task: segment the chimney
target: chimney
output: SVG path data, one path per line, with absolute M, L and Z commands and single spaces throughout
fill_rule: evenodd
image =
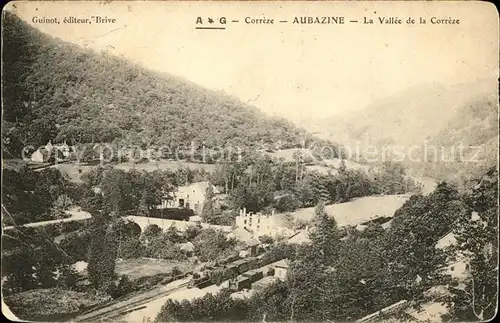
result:
M 244 207 L 243 210 L 243 215 L 246 216 L 246 207 Z
M 275 212 L 273 208 L 272 211 L 271 215 L 274 216 Z

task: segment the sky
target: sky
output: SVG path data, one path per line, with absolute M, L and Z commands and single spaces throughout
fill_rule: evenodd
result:
M 446 85 L 498 77 L 498 15 L 493 5 L 479 2 L 405 3 L 341 2 L 337 3 L 309 2 L 284 3 L 280 2 L 237 3 L 173 2 L 55 2 L 39 3 L 30 1 L 10 3 L 7 8 L 38 29 L 55 37 L 100 51 L 104 50 L 152 69 L 176 75 L 213 90 L 221 90 L 255 106 L 270 115 L 282 116 L 296 120 L 307 118 L 322 118 L 363 108 L 373 102 L 422 83 L 440 83 Z M 344 16 L 346 21 L 355 20 L 359 22 L 340 25 L 304 25 L 290 24 L 295 16 Z M 195 30 L 197 16 L 204 18 L 227 17 L 226 30 Z M 64 17 L 84 18 L 97 15 L 117 19 L 115 24 L 63 24 Z M 459 19 L 459 25 L 419 25 L 419 17 L 429 18 L 434 17 Z M 244 23 L 245 17 L 275 19 L 275 25 L 264 24 L 254 25 Z M 402 17 L 403 25 L 382 25 L 375 19 L 384 17 Z M 37 24 L 32 22 L 33 17 L 58 18 L 62 24 Z M 410 26 L 403 23 L 412 16 L 418 23 Z M 363 24 L 364 16 L 375 20 L 373 25 Z M 286 19 L 288 23 L 276 23 Z

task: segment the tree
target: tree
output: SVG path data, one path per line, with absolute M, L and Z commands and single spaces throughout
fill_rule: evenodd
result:
M 296 210 L 300 205 L 300 202 L 295 195 L 296 194 L 290 193 L 284 193 L 283 195 L 276 198 L 274 204 L 274 208 L 275 208 L 277 212 L 281 213 L 286 212 L 292 212 Z
M 141 236 L 141 239 L 146 240 L 148 243 L 160 235 L 161 235 L 162 231 L 162 230 L 158 225 L 154 224 L 149 224 L 144 230 L 144 231 Z
M 89 249 L 89 245 L 91 240 L 91 235 L 88 230 L 79 231 L 73 232 L 68 233 L 60 243 L 60 248 L 65 252 L 75 261 L 87 261 Z
M 339 172 L 341 173 L 345 173 L 347 169 L 346 164 L 344 159 L 341 159 L 341 161 L 339 167 Z
M 137 237 L 130 237 L 123 239 L 120 243 L 118 251 L 118 257 L 125 259 L 135 258 L 139 258 L 143 253 L 143 247 L 140 241 Z
M 326 266 L 331 265 L 337 260 L 338 248 L 340 241 L 339 233 L 335 219 L 327 214 L 324 203 L 320 202 L 316 207 L 315 212 L 315 217 L 313 221 L 314 225 L 310 233 L 310 238 L 317 252 L 318 260 L 321 264 Z
M 235 245 L 235 241 L 231 239 L 227 239 L 223 232 L 210 228 L 208 229 L 204 229 L 196 238 L 193 243 L 195 248 L 195 254 L 199 259 L 201 261 L 214 261 L 223 258 L 228 255 L 228 253 L 232 252 Z
M 67 210 L 73 205 L 73 201 L 72 200 L 68 195 L 64 194 L 58 196 L 56 200 L 54 201 L 53 208 L 54 215 L 58 218 L 63 218 L 68 216 L 65 212 Z
M 76 286 L 77 280 L 77 273 L 73 266 L 69 264 L 61 264 L 58 268 L 59 276 L 57 280 L 58 281 L 58 285 L 66 289 L 70 290 Z
M 466 193 L 466 201 L 473 211 L 477 213 L 479 219 L 475 220 L 466 217 L 462 218 L 458 226 L 454 231 L 457 242 L 456 247 L 451 249 L 451 253 L 457 253 L 469 260 L 469 276 L 463 289 L 458 286 L 452 287 L 452 296 L 449 301 L 452 309 L 451 314 L 453 320 L 467 321 L 488 320 L 494 317 L 498 300 L 498 172 L 497 168 L 491 168 L 486 174 L 472 182 Z
M 205 199 L 202 210 L 201 215 L 202 220 L 207 223 L 213 223 L 214 221 L 215 216 L 214 201 L 214 196 L 213 185 L 209 184 L 206 191 Z
M 156 236 L 151 239 L 148 244 L 145 250 L 146 256 L 150 257 L 162 259 L 176 259 L 183 256 L 178 246 L 175 245 L 165 233 Z
M 216 322 L 223 321 L 244 321 L 247 314 L 247 307 L 244 301 L 231 298 L 232 291 L 223 288 L 218 294 L 214 295 L 210 293 L 200 298 L 190 301 L 185 300 L 181 302 L 168 299 L 156 317 L 154 322 L 173 322 L 214 321 Z
M 202 228 L 201 224 L 197 223 L 196 225 L 191 225 L 187 226 L 185 231 L 184 232 L 185 239 L 188 241 L 191 241 L 195 239 L 201 232 L 203 228 Z
M 182 235 L 173 223 L 166 231 L 165 234 L 166 238 L 173 243 L 181 243 L 183 238 Z
M 89 279 L 92 285 L 97 288 L 101 288 L 107 284 L 114 281 L 115 277 L 115 264 L 117 248 L 117 241 L 112 226 L 109 225 L 109 218 L 107 218 L 103 215 L 99 215 L 95 219 L 92 225 L 89 255 L 88 271 Z

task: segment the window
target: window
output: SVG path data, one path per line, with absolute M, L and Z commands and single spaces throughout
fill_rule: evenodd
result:
M 244 224 L 247 224 L 247 220 L 244 220 Z
M 257 229 L 261 228 L 259 227 L 261 226 L 257 225 Z
M 184 199 L 179 199 L 179 207 L 184 207 Z

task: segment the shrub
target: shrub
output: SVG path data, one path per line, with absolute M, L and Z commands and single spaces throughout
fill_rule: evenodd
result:
M 38 321 L 54 321 L 59 318 L 76 314 L 85 309 L 105 302 L 109 300 L 109 296 L 100 295 L 89 292 L 86 293 L 53 288 L 51 289 L 37 289 L 4 297 L 4 301 L 11 311 L 19 318 L 23 320 Z

